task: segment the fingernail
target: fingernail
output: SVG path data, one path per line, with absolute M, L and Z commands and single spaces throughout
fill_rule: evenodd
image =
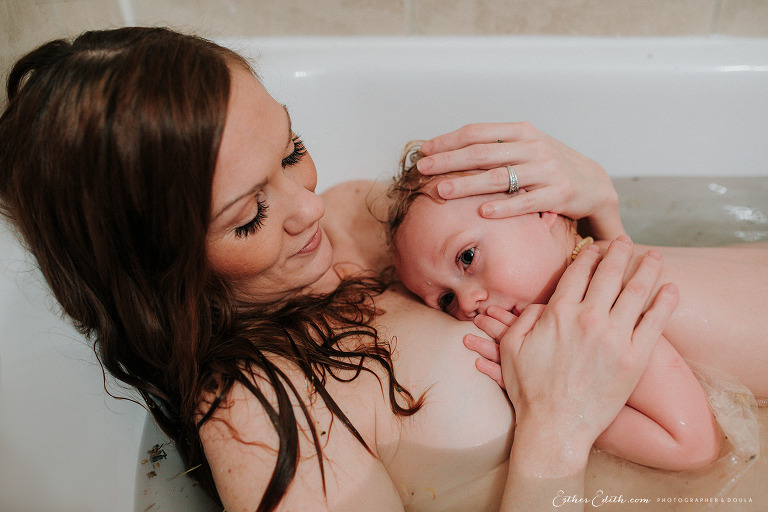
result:
M 594 244 L 590 244 L 582 249 L 582 251 L 590 251 L 599 252 L 599 248 L 596 244 L 592 243 Z
M 646 252 L 647 255 L 655 259 L 659 260 L 663 259 L 661 254 L 658 250 L 653 249 Z
M 449 181 L 447 182 L 443 182 L 439 183 L 437 187 L 439 195 L 444 198 L 448 199 L 450 194 L 454 191 L 454 185 Z
M 433 160 L 430 158 L 426 157 L 421 159 L 417 162 L 417 167 L 419 171 L 426 171 L 430 170 L 433 166 Z
M 433 150 L 434 144 L 434 143 L 430 141 L 427 141 L 422 144 L 421 149 L 422 153 L 429 154 Z
M 489 204 L 483 204 L 480 209 L 480 212 L 481 216 L 485 217 L 489 217 L 493 216 L 496 210 L 494 206 Z
M 624 243 L 631 244 L 632 244 L 632 240 L 631 239 L 628 235 L 624 234 L 623 234 L 616 238 L 618 239 L 615 240 L 620 241 Z

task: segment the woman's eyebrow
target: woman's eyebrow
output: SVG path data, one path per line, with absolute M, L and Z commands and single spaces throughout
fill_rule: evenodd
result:
M 225 211 L 244 198 L 254 194 L 255 192 L 266 184 L 267 180 L 265 180 L 256 184 L 252 188 L 235 198 L 224 206 L 220 211 L 211 218 L 212 221 L 219 217 Z M 293 135 L 291 118 L 286 105 L 282 105 L 286 115 L 288 127 L 288 140 L 285 147 L 288 148 L 293 140 Z

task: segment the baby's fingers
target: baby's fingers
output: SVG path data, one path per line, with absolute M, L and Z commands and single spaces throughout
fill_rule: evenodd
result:
M 476 360 L 476 368 L 482 373 L 486 375 L 495 381 L 502 389 L 506 389 L 502 375 L 501 365 L 491 362 L 485 359 L 480 358 Z
M 504 320 L 493 317 L 486 314 L 480 314 L 475 316 L 473 320 L 474 324 L 495 340 L 499 340 L 506 332 L 508 327 L 512 322 L 504 322 Z M 510 314 L 511 316 L 515 316 Z
M 500 356 L 499 345 L 494 341 L 472 334 L 467 334 L 464 338 L 464 343 L 467 348 L 477 353 L 484 358 L 495 363 L 500 363 Z
M 511 326 L 515 322 L 517 318 L 514 314 L 497 306 L 489 306 L 486 311 L 486 315 L 487 315 L 501 322 L 507 326 Z

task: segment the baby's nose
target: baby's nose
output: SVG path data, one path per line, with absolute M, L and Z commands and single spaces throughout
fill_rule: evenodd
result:
M 480 288 L 469 288 L 458 295 L 459 307 L 459 311 L 461 312 L 462 320 L 470 320 L 479 314 L 484 312 L 485 306 L 484 308 L 483 304 L 488 295 Z

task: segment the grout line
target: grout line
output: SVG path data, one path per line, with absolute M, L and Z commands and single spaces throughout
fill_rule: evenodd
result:
M 413 0 L 404 0 L 404 7 L 406 19 L 406 31 L 407 35 L 414 35 L 414 30 L 415 26 L 414 19 L 414 14 Z
M 722 0 L 715 0 L 713 7 L 712 17 L 711 21 L 710 30 L 710 35 L 714 35 L 717 34 L 719 25 L 720 18 L 722 7 Z
M 118 5 L 123 19 L 124 26 L 136 26 L 136 20 L 131 0 L 117 0 Z

